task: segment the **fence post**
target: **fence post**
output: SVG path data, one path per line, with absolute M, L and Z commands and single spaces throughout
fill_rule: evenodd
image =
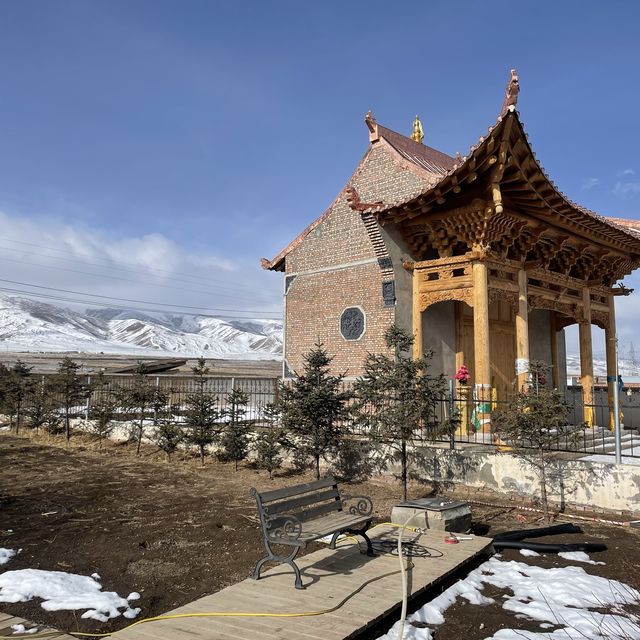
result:
M 449 416 L 450 426 L 449 430 L 450 434 L 450 449 L 453 450 L 455 449 L 455 440 L 453 426 L 453 422 L 452 422 L 455 410 L 454 384 L 454 380 L 450 378 L 449 383 Z
M 89 417 L 91 402 L 91 376 L 87 374 L 87 386 L 88 392 L 86 401 L 85 416 L 85 421 L 89 421 Z

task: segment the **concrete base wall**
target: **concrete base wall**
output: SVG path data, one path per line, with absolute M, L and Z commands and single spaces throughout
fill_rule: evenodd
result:
M 514 494 L 531 498 L 540 496 L 539 481 L 531 465 L 510 454 L 491 451 L 454 451 L 433 447 L 419 450 L 420 461 L 413 470 L 421 479 L 487 489 L 506 494 Z M 640 514 L 640 466 L 572 460 L 558 459 L 550 481 L 547 486 L 550 501 L 556 504 L 606 511 L 624 511 Z

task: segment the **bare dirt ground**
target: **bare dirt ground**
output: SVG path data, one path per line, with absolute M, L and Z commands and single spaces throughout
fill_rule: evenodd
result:
M 272 480 L 248 465 L 235 472 L 232 466 L 209 459 L 203 469 L 196 460 L 184 458 L 169 464 L 150 446 L 138 457 L 125 445 L 108 444 L 101 453 L 89 437 L 76 436 L 68 447 L 62 439 L 4 436 L 0 436 L 0 546 L 23 550 L 1 570 L 32 568 L 64 571 L 85 575 L 99 572 L 104 589 L 125 596 L 132 591 L 140 592 L 141 617 L 155 616 L 246 578 L 262 553 L 261 536 L 255 517 L 255 504 L 249 495 L 250 486 L 266 489 L 296 484 L 313 477 L 284 473 Z M 607 565 L 584 565 L 586 571 L 617 579 L 637 588 L 640 584 L 636 567 L 640 554 L 640 531 L 580 522 L 585 536 L 557 536 L 556 541 L 604 540 L 610 548 L 596 557 Z M 481 607 L 457 604 L 446 614 L 447 622 L 436 633 L 437 640 L 481 640 L 503 626 L 513 626 L 514 618 L 497 606 Z M 121 617 L 107 624 L 81 620 L 78 613 L 44 611 L 37 602 L 0 604 L 1 611 L 64 630 L 109 631 L 124 627 L 130 622 Z M 492 536 L 501 531 L 542 525 L 535 514 L 521 516 L 512 508 L 475 507 L 474 527 L 477 534 Z M 347 491 L 372 496 L 378 521 L 385 521 L 401 491 L 394 481 L 380 480 L 351 485 Z M 564 561 L 550 555 L 525 561 L 548 566 Z M 414 485 L 411 497 L 430 495 L 433 489 L 428 485 Z M 488 499 L 475 491 L 457 495 L 475 499 Z M 523 560 L 517 551 L 506 551 L 503 558 Z

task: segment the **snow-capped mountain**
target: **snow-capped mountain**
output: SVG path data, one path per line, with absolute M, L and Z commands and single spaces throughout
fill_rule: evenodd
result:
M 161 313 L 147 313 L 108 308 L 88 310 L 84 312 L 23 298 L 0 295 L 0 349 L 7 351 L 42 351 L 51 352 L 68 351 L 116 353 L 126 354 L 146 351 L 148 355 L 160 355 L 201 356 L 223 358 L 278 359 L 282 352 L 282 322 L 277 320 L 246 319 L 227 320 L 206 316 L 185 316 Z

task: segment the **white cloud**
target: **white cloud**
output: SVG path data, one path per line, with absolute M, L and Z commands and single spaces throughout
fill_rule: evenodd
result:
M 591 177 L 593 178 L 588 178 L 583 180 L 581 187 L 582 190 L 589 190 L 601 183 L 600 182 L 600 179 Z
M 281 311 L 281 278 L 260 269 L 257 257 L 254 263 L 244 264 L 213 253 L 193 252 L 160 233 L 116 237 L 102 229 L 72 226 L 51 218 L 42 219 L 22 217 L 0 212 L 0 279 L 138 301 L 152 301 L 162 305 L 183 305 L 201 308 L 242 310 L 253 309 L 272 313 Z M 27 287 L 0 281 L 0 287 L 22 289 Z M 105 299 L 104 306 L 117 303 Z M 50 291 L 51 295 L 66 295 Z
M 630 168 L 619 170 L 616 175 L 619 177 L 632 176 L 636 174 L 635 170 Z
M 618 180 L 613 187 L 612 192 L 616 197 L 623 199 L 628 199 L 633 198 L 636 194 L 640 193 L 640 181 L 628 181 Z

